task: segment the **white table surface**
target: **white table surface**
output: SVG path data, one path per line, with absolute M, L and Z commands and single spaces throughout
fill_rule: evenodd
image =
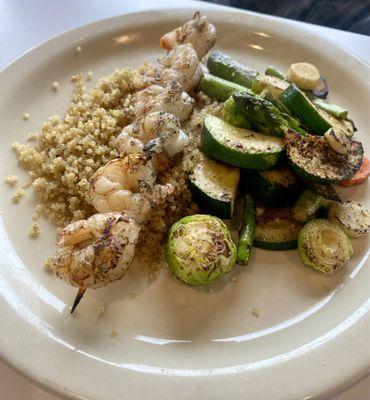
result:
M 0 70 L 24 52 L 54 36 L 77 27 L 94 21 L 129 12 L 138 11 L 171 5 L 189 4 L 189 1 L 137 0 L 69 0 L 0 0 Z M 59 400 L 59 398 L 45 392 L 31 383 L 0 361 L 0 400 Z M 370 37 L 366 36 L 299 22 L 290 22 L 299 25 L 305 29 L 325 37 L 343 46 L 370 63 Z M 331 400 L 370 400 L 370 395 L 370 375 L 336 397 Z M 199 9 L 206 4 L 201 3 Z

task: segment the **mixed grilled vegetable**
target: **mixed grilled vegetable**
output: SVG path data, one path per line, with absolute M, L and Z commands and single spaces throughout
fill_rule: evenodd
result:
M 166 250 L 166 259 L 169 267 L 175 276 L 187 284 L 196 285 L 202 285 L 211 283 L 231 270 L 235 264 L 236 258 L 236 247 L 226 226 L 219 218 L 213 216 L 197 214 L 182 218 L 171 227 Z
M 370 212 L 361 204 L 351 201 L 342 201 L 334 186 L 338 184 L 344 187 L 364 183 L 370 174 L 370 162 L 364 155 L 362 144 L 353 138 L 356 128 L 345 108 L 326 101 L 329 91 L 327 82 L 316 66 L 308 63 L 291 64 L 286 74 L 270 65 L 262 75 L 219 51 L 213 51 L 207 59 L 208 73 L 204 74 L 198 88 L 215 101 L 223 103 L 221 118 L 211 115 L 205 115 L 201 140 L 202 159 L 195 166 L 189 178 L 193 197 L 203 211 L 212 215 L 198 215 L 184 218 L 172 227 L 167 243 L 167 260 L 176 277 L 188 284 L 207 284 L 229 272 L 234 264 L 247 265 L 253 247 L 274 250 L 298 249 L 303 263 L 322 273 L 329 274 L 344 266 L 353 254 L 350 238 L 359 238 L 370 232 Z M 237 198 L 241 198 L 244 206 L 240 222 L 239 240 L 236 247 L 232 243 L 228 229 L 217 217 L 225 219 L 235 218 L 234 207 Z

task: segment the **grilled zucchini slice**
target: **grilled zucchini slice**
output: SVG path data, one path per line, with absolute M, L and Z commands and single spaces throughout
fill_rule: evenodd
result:
M 285 104 L 286 107 L 290 109 L 293 114 L 308 128 L 310 132 L 318 135 L 322 135 L 333 126 L 322 116 L 321 112 L 322 110 L 319 111 L 315 106 L 303 92 L 295 85 L 291 84 L 279 97 L 280 101 Z
M 274 166 L 282 155 L 284 151 L 283 141 L 280 138 L 266 135 L 246 129 L 235 127 L 216 117 L 211 115 L 207 115 L 204 121 L 201 142 L 201 148 L 204 153 L 209 156 L 232 165 L 248 169 L 268 169 Z
M 297 241 L 298 235 L 303 225 L 291 218 L 292 210 L 289 206 L 285 208 L 271 208 L 263 209 L 256 218 L 256 224 L 254 240 L 254 246 L 257 247 L 269 250 L 288 250 L 297 248 Z
M 203 155 L 200 161 L 195 166 L 189 177 L 190 181 L 190 187 L 194 199 L 199 206 L 212 214 L 224 219 L 230 219 L 232 215 L 239 181 L 240 172 L 239 168 L 233 167 L 213 160 Z
M 363 155 L 363 148 L 361 143 L 356 141 L 351 141 L 347 154 L 340 154 L 332 149 L 324 137 L 313 135 L 302 135 L 289 129 L 285 134 L 285 141 L 286 153 L 294 170 L 304 179 L 310 180 L 320 183 L 332 183 L 347 179 L 353 176 L 361 166 Z
M 267 205 L 276 206 L 278 207 L 293 203 L 300 193 L 301 186 L 301 182 L 297 175 L 289 168 L 282 167 L 274 170 L 258 171 L 254 171 L 246 170 L 242 172 L 241 179 L 241 185 L 244 190 L 252 194 L 255 200 L 262 202 Z

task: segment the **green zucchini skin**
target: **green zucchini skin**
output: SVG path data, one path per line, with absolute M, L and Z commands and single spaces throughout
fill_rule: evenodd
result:
M 231 95 L 225 102 L 221 112 L 221 118 L 226 122 L 234 126 L 249 129 L 253 129 L 252 125 L 243 112 L 237 105 Z
M 207 66 L 210 73 L 214 75 L 227 80 L 238 84 L 248 88 L 251 88 L 253 82 L 258 73 L 234 60 L 232 58 L 218 50 L 214 50 L 209 56 L 207 62 Z
M 226 143 L 222 143 L 215 137 L 215 133 L 211 133 L 214 129 L 211 123 L 212 118 L 215 119 L 217 117 L 206 116 L 204 121 L 201 142 L 201 149 L 205 154 L 228 164 L 247 169 L 269 169 L 275 165 L 284 152 L 282 147 L 275 151 L 265 152 L 248 152 L 248 149 L 244 149 L 242 144 L 232 147 Z M 257 138 L 261 137 L 268 138 L 261 134 L 251 131 L 246 131 L 247 134 L 250 134 Z M 223 129 L 226 131 L 231 128 L 238 129 L 242 129 L 240 128 L 233 127 L 225 122 Z M 271 139 L 279 140 L 276 137 Z
M 200 207 L 213 215 L 223 219 L 230 219 L 232 215 L 240 176 L 240 171 L 239 169 L 202 156 L 199 162 L 194 167 L 189 176 L 189 187 L 192 193 L 193 199 Z
M 315 107 L 304 93 L 293 84 L 292 84 L 279 96 L 279 100 L 289 108 L 294 115 L 308 128 L 310 132 L 319 135 L 323 135 L 326 131 L 332 127 L 332 126 L 327 120 L 322 117 Z
M 277 68 L 272 66 L 269 66 L 265 71 L 265 75 L 267 75 L 271 76 L 284 80 L 286 79 L 285 75 Z
M 297 239 L 291 240 L 292 241 L 276 242 L 269 242 L 255 238 L 253 243 L 254 247 L 255 247 L 267 250 L 281 251 L 297 249 L 298 245 Z
M 302 186 L 301 180 L 297 178 L 297 180 L 291 185 L 285 185 L 270 182 L 267 178 L 257 171 L 247 170 L 243 170 L 241 174 L 241 186 L 243 190 L 252 194 L 255 200 L 263 203 L 267 205 L 279 207 L 294 203 L 300 194 Z M 286 172 L 293 173 L 286 168 L 280 168 L 272 171 L 275 171 L 282 174 Z
M 254 236 L 255 230 L 255 218 L 256 216 L 253 198 L 250 194 L 246 194 L 245 196 L 244 213 L 242 227 L 239 236 L 239 240 L 237 248 L 237 256 L 236 263 L 240 265 L 246 266 L 248 264 L 253 243 Z
M 229 98 L 231 94 L 235 92 L 249 90 L 243 86 L 237 84 L 207 73 L 202 77 L 199 85 L 199 89 L 201 90 L 208 96 L 212 99 L 223 102 Z
M 254 169 L 259 170 L 268 169 L 274 166 L 278 162 L 280 155 L 276 153 L 266 154 L 249 154 L 232 149 L 226 148 L 217 141 L 214 138 L 208 129 L 204 128 L 202 133 L 201 150 L 207 155 L 215 158 L 223 162 L 246 169 Z
M 278 250 L 280 251 L 293 249 L 297 248 L 297 243 L 298 235 L 303 225 L 291 218 L 291 214 L 292 210 L 290 206 L 283 208 L 269 208 L 261 215 L 256 217 L 256 225 L 253 246 L 269 250 Z
M 189 185 L 190 191 L 191 189 L 193 199 L 201 208 L 222 219 L 230 219 L 232 214 L 232 205 L 230 201 L 221 201 L 223 200 L 213 198 L 200 189 L 191 179 Z
M 302 135 L 289 129 L 285 134 L 284 141 L 287 155 L 294 171 L 304 179 L 315 182 L 325 184 L 338 182 L 352 177 L 357 172 L 361 165 L 363 156 L 363 148 L 361 143 L 356 141 L 351 141 L 348 153 L 344 155 L 336 152 L 330 147 L 325 138 L 315 135 Z

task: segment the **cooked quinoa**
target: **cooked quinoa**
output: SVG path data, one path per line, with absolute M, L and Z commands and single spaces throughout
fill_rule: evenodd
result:
M 8 185 L 13 186 L 17 183 L 19 179 L 17 175 L 9 175 L 5 180 L 5 181 Z
M 31 238 L 37 238 L 40 234 L 40 228 L 36 223 L 34 224 L 33 224 L 31 228 L 29 233 Z
M 110 160 L 118 156 L 114 143 L 114 138 L 130 120 L 129 109 L 125 101 L 128 94 L 141 89 L 145 86 L 145 82 L 139 73 L 131 69 L 117 70 L 111 75 L 100 80 L 96 88 L 87 93 L 84 87 L 82 75 L 77 75 L 74 80 L 75 90 L 72 100 L 64 118 L 54 115 L 45 122 L 37 135 L 35 145 L 27 144 L 13 143 L 13 147 L 22 166 L 28 170 L 33 186 L 44 208 L 44 215 L 51 218 L 58 225 L 63 226 L 74 220 L 85 218 L 94 212 L 88 201 L 89 180 L 95 171 Z
M 36 220 L 41 215 L 49 218 L 59 226 L 64 226 L 73 221 L 86 218 L 96 212 L 89 202 L 90 179 L 96 170 L 119 155 L 115 147 L 114 139 L 121 131 L 124 126 L 132 122 L 132 109 L 130 99 L 132 94 L 149 84 L 137 70 L 126 68 L 116 71 L 112 74 L 99 80 L 97 86 L 90 91 L 86 92 L 82 75 L 75 75 L 71 79 L 75 86 L 73 97 L 64 118 L 54 115 L 43 124 L 41 131 L 31 137 L 37 142 L 33 145 L 27 144 L 13 143 L 13 148 L 21 164 L 28 172 L 34 189 L 40 201 L 32 218 Z M 191 139 L 183 157 L 173 168 L 158 176 L 160 183 L 173 183 L 175 190 L 171 197 L 163 204 L 153 210 L 141 231 L 134 262 L 144 267 L 150 281 L 156 279 L 163 265 L 164 251 L 163 246 L 170 226 L 183 216 L 196 213 L 198 210 L 187 187 L 188 175 L 197 156 L 203 117 L 208 112 L 216 115 L 220 114 L 220 106 L 211 102 L 203 93 L 196 94 L 197 107 L 190 120 L 182 124 Z M 45 263 L 45 269 L 50 270 L 50 257 Z M 158 255 L 153 260 L 153 253 Z
M 58 81 L 54 81 L 53 83 L 52 81 L 51 87 L 53 91 L 58 91 L 60 87 L 60 85 Z
M 26 193 L 25 189 L 23 188 L 17 188 L 12 197 L 13 202 L 16 204 L 18 204 L 19 203 Z
M 93 72 L 91 70 L 87 73 L 86 80 L 88 81 L 92 80 L 93 76 Z
M 36 132 L 29 132 L 28 136 L 28 140 L 31 141 L 36 141 L 38 137 L 38 133 Z

